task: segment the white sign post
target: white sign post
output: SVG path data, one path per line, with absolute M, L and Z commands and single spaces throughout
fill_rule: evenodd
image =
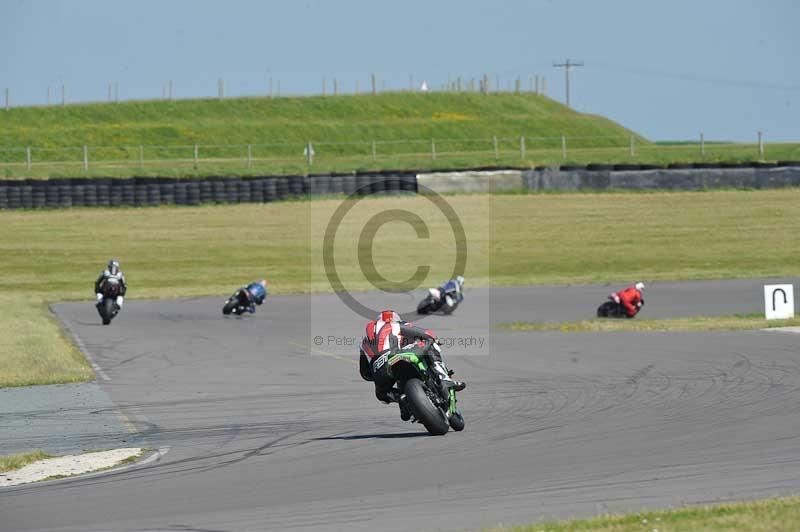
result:
M 793 318 L 795 314 L 793 291 L 793 285 L 789 284 L 782 284 L 780 285 L 764 285 L 765 318 L 768 320 L 777 319 L 786 319 Z

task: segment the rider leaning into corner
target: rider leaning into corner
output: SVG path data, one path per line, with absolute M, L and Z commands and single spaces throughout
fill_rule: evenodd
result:
M 120 264 L 118 260 L 112 259 L 108 262 L 106 269 L 103 270 L 95 283 L 95 290 L 97 302 L 98 304 L 102 303 L 104 298 L 103 293 L 104 287 L 107 281 L 112 278 L 116 279 L 119 283 L 120 287 L 120 292 L 116 299 L 116 305 L 120 308 L 122 307 L 127 288 L 124 276 L 120 268 Z
M 375 320 L 369 321 L 366 326 L 366 333 L 360 348 L 360 372 L 363 380 L 374 381 L 376 398 L 385 403 L 400 402 L 400 393 L 394 386 L 394 379 L 375 378 L 372 366 L 373 361 L 385 353 L 390 356 L 399 352 L 410 352 L 428 360 L 444 386 L 451 387 L 457 392 L 465 388 L 465 383 L 451 379 L 451 372 L 444 366 L 440 349 L 433 331 L 415 326 L 411 323 L 402 321 L 396 311 L 386 310 L 380 313 Z M 408 419 L 407 411 L 400 409 L 404 420 Z
M 644 283 L 638 281 L 635 285 L 609 295 L 609 299 L 621 305 L 624 309 L 628 318 L 633 318 L 641 309 L 644 304 L 642 293 L 645 287 Z
M 256 309 L 255 305 L 262 305 L 267 295 L 267 283 L 265 279 L 252 283 L 241 289 L 246 290 L 250 296 L 248 299 L 249 304 L 246 310 L 252 314 L 255 313 Z
M 438 288 L 430 288 L 429 293 L 437 303 L 444 297 L 446 304 L 454 309 L 458 304 L 462 302 L 464 298 L 463 291 L 463 287 L 465 280 L 463 276 L 457 276 L 457 277 L 448 281 L 443 285 Z

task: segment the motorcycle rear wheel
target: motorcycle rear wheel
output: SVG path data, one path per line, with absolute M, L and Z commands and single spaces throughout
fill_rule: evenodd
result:
M 450 426 L 446 416 L 439 408 L 435 406 L 427 395 L 423 383 L 418 379 L 414 378 L 407 381 L 405 385 L 404 390 L 412 410 L 417 418 L 426 428 L 431 435 L 443 435 L 447 433 Z

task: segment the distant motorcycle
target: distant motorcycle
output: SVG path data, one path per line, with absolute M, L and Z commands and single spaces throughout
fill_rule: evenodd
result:
M 597 308 L 597 317 L 620 318 L 628 318 L 633 316 L 628 316 L 625 308 L 622 304 L 610 299 Z M 644 300 L 641 300 L 637 312 L 641 309 L 644 304 Z
M 223 307 L 222 313 L 225 315 L 236 314 L 241 315 L 248 312 L 251 305 L 251 296 L 247 289 L 240 288 L 229 298 L 226 301 Z
M 432 314 L 440 311 L 444 314 L 451 314 L 457 307 L 463 299 L 463 295 L 458 284 L 452 280 L 440 288 L 430 288 L 427 296 L 418 304 L 417 311 L 418 314 Z
M 96 307 L 104 325 L 109 325 L 111 321 L 119 312 L 120 308 L 116 302 L 117 297 L 121 294 L 121 285 L 118 279 L 112 277 L 105 280 L 103 284 L 101 293 L 103 297 L 102 301 L 97 302 Z

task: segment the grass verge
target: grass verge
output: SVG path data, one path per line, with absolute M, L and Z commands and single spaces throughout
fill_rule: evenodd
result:
M 16 292 L 0 294 L 0 386 L 23 386 L 35 384 L 56 384 L 88 381 L 94 378 L 93 371 L 83 355 L 65 335 L 48 309 L 44 299 L 41 295 Z
M 0 472 L 7 472 L 17 470 L 31 463 L 48 458 L 52 458 L 52 455 L 45 453 L 41 450 L 35 450 L 35 451 L 10 455 L 0 456 Z
M 787 497 L 740 503 L 734 503 L 710 506 L 690 507 L 672 510 L 635 513 L 624 515 L 603 516 L 589 519 L 545 523 L 518 527 L 489 529 L 493 532 L 564 532 L 568 531 L 607 532 L 651 532 L 656 530 L 660 532 L 686 531 L 709 532 L 733 531 L 742 532 L 766 532 L 796 530 L 800 517 L 800 497 Z
M 317 201 L 215 206 L 0 212 L 0 253 L 5 258 L 0 265 L 0 386 L 85 380 L 93 378 L 88 366 L 46 311 L 45 302 L 81 299 L 90 305 L 94 280 L 110 256 L 119 258 L 129 281 L 129 299 L 211 295 L 226 295 L 245 282 L 266 276 L 273 294 L 302 293 L 332 290 L 321 266 L 319 247 L 325 227 L 342 200 L 330 199 Z M 464 227 L 468 245 L 465 275 L 470 286 L 579 283 L 795 276 L 800 274 L 800 189 L 628 194 L 466 195 L 445 197 Z M 419 263 L 432 265 L 422 285 L 435 284 L 450 276 L 456 251 L 449 222 L 427 199 L 417 196 L 366 198 L 346 216 L 339 230 L 335 255 L 338 274 L 348 290 L 374 289 L 359 265 L 358 252 L 364 250 L 357 237 L 372 217 L 390 209 L 414 211 L 427 223 L 430 237 L 423 241 L 407 223 L 389 222 L 378 229 L 372 252 L 376 269 L 385 279 L 410 279 Z
M 498 329 L 513 331 L 541 331 L 576 332 L 680 332 L 759 329 L 800 326 L 800 317 L 783 320 L 767 320 L 758 315 L 735 315 L 727 316 L 682 317 L 678 318 L 595 319 L 570 322 L 513 322 L 497 325 Z

